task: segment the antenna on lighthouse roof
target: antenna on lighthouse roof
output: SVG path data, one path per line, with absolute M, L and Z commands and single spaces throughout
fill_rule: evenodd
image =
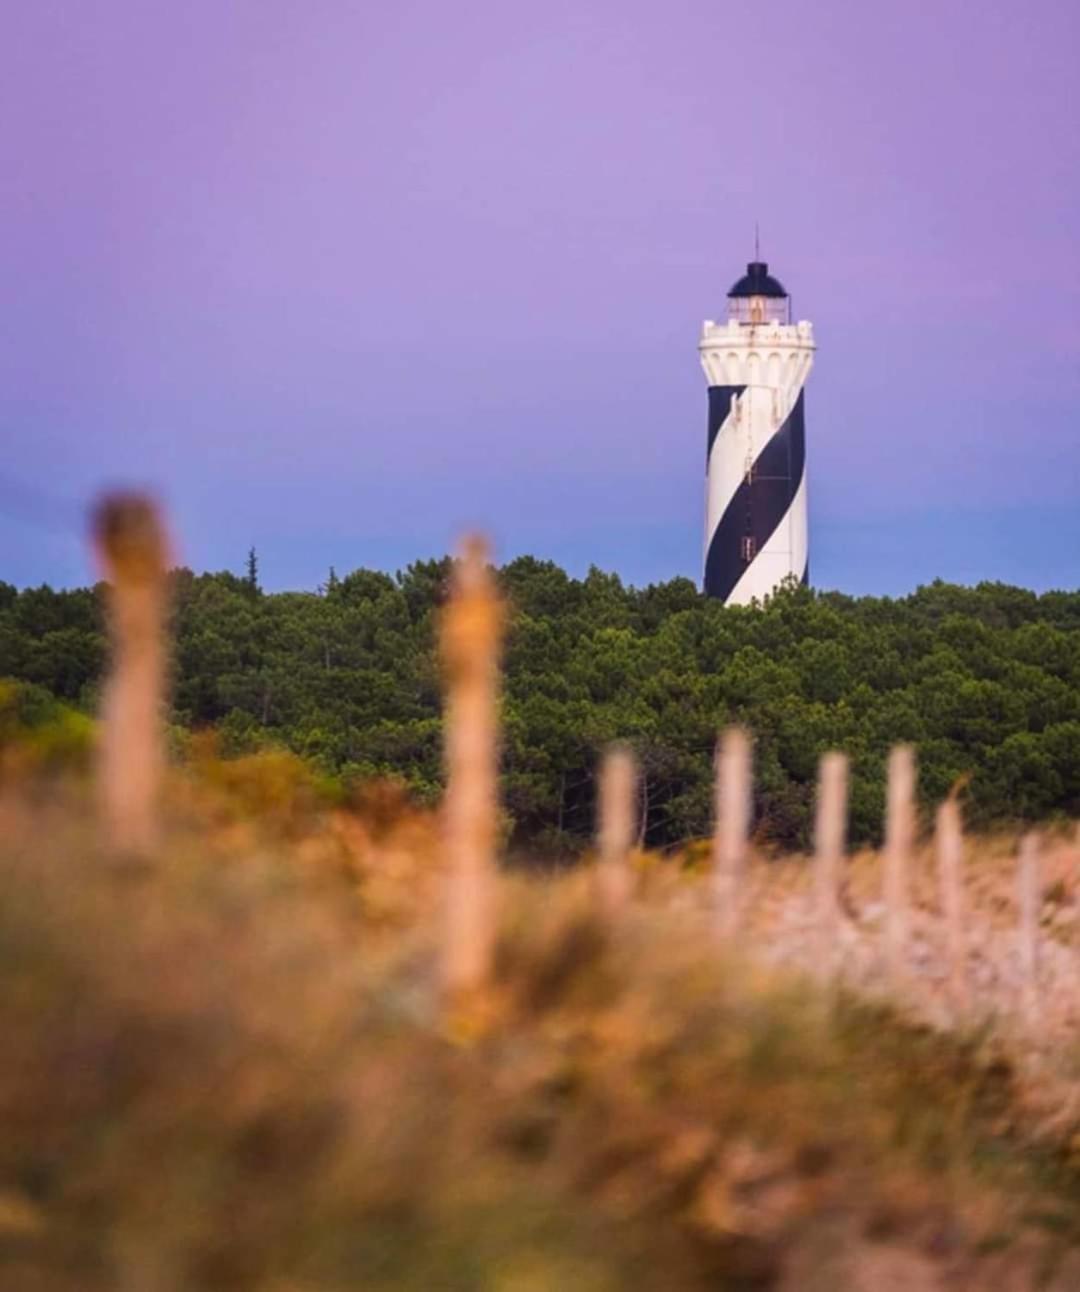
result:
M 757 220 L 755 220 L 755 262 L 760 262 L 760 249 L 759 228 L 759 224 Z

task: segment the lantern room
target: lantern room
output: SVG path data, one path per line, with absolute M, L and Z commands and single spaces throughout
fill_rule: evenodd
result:
M 771 324 L 790 324 L 790 300 L 782 284 L 768 273 L 768 263 L 756 260 L 747 264 L 747 273 L 734 284 L 728 294 L 728 321 L 749 326 Z

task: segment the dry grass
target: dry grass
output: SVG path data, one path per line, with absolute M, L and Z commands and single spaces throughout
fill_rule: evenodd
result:
M 900 1271 L 904 1287 L 1033 1287 L 1045 1267 L 1061 1289 L 1076 1286 L 1078 1178 L 1065 1135 L 1041 1146 L 1029 1141 L 1016 1069 L 1005 1050 L 985 1034 L 948 1035 L 843 993 L 825 1005 L 807 979 L 718 951 L 708 881 L 685 876 L 652 883 L 617 926 L 596 918 L 588 875 L 501 881 L 502 918 L 489 988 L 448 1019 L 439 1000 L 439 878 L 443 860 L 433 822 L 374 792 L 352 810 L 321 804 L 302 768 L 251 760 L 222 765 L 208 756 L 170 785 L 167 843 L 152 866 L 118 859 L 99 845 L 85 790 L 44 782 L 6 795 L 0 863 L 0 1032 L 5 1039 L 0 1101 L 0 1287 L 36 1292 L 389 1289 L 876 1288 Z M 386 887 L 387 858 L 395 858 L 400 882 Z

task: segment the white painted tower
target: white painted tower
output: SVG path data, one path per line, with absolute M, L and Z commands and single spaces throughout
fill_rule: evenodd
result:
M 698 349 L 709 387 L 704 591 L 728 604 L 743 605 L 767 598 L 786 578 L 808 581 L 808 550 L 803 387 L 811 367 L 815 348 L 810 322 L 790 323 L 790 298 L 764 262 L 755 260 L 729 293 L 726 322 L 705 321 Z

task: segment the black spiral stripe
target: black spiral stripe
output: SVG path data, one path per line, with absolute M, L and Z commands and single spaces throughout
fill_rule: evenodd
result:
M 726 601 L 751 563 L 744 560 L 742 539 L 753 537 L 755 553 L 760 553 L 789 510 L 802 480 L 805 467 L 804 398 L 801 390 L 792 411 L 756 458 L 750 480 L 742 479 L 710 539 L 706 561 L 704 586 L 706 594 Z M 724 419 L 714 426 L 714 411 L 725 406 L 725 419 L 734 396 L 746 388 L 721 386 L 709 389 L 709 451 Z M 808 581 L 808 565 L 801 574 L 803 584 Z
M 711 386 L 708 390 L 708 417 L 707 468 L 715 439 L 723 423 L 729 415 L 732 403 L 735 397 L 742 394 L 747 387 L 743 385 L 733 385 Z

